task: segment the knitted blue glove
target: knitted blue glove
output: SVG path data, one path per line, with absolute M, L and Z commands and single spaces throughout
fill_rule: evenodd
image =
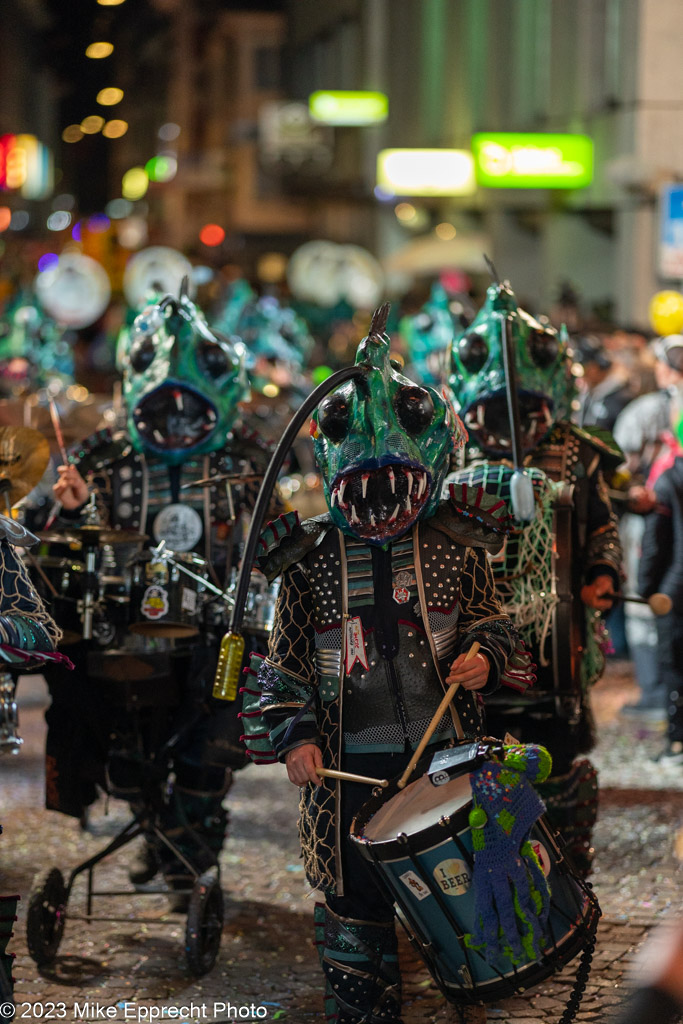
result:
M 514 963 L 533 961 L 540 957 L 545 941 L 544 928 L 549 913 L 550 891 L 539 862 L 529 843 L 530 830 L 546 808 L 531 783 L 543 781 L 550 773 L 552 762 L 546 748 L 532 745 L 506 746 L 503 762 L 487 761 L 470 775 L 473 800 L 470 821 L 475 856 L 474 861 L 475 923 L 471 938 L 471 945 L 482 948 L 491 962 L 505 955 Z

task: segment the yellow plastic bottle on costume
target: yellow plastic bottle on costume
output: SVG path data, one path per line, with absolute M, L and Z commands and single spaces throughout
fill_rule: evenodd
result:
M 221 642 L 213 689 L 213 696 L 218 699 L 229 701 L 234 701 L 237 696 L 239 679 L 243 660 L 245 644 L 244 637 L 238 633 L 230 632 L 225 634 Z

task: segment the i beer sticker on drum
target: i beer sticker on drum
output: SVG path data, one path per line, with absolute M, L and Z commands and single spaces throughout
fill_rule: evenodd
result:
M 433 871 L 434 879 L 445 895 L 456 896 L 464 894 L 470 888 L 472 877 L 468 865 L 461 859 L 450 858 L 438 863 Z
M 176 503 L 168 506 L 160 511 L 154 519 L 153 528 L 154 539 L 158 542 L 165 541 L 169 549 L 178 552 L 184 552 L 191 551 L 202 537 L 203 529 L 202 518 L 196 510 L 187 505 Z

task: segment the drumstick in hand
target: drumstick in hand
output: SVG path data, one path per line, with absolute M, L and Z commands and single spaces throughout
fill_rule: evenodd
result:
M 399 789 L 403 789 L 443 716 L 446 712 L 460 683 L 456 681 L 449 686 L 427 729 L 403 774 L 397 784 Z M 467 652 L 464 660 L 468 661 L 478 653 L 480 646 L 479 642 L 475 641 Z
M 320 777 L 327 777 L 344 781 L 364 783 L 385 788 L 389 785 L 388 779 L 378 779 L 332 769 L 319 768 L 315 770 Z

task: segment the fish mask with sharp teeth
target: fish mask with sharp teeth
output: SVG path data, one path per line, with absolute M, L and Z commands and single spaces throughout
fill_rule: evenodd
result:
M 311 423 L 315 454 L 322 474 L 325 494 L 333 521 L 341 530 L 374 545 L 385 546 L 409 530 L 416 520 L 432 515 L 439 501 L 452 450 L 464 442 L 462 427 L 448 399 L 432 388 L 420 386 L 400 373 L 391 361 L 389 339 L 384 332 L 389 308 L 386 304 L 374 313 L 368 336 L 360 343 L 355 362 L 366 370 L 365 376 L 342 385 L 322 401 Z
M 575 386 L 567 332 L 564 326 L 558 331 L 548 323 L 536 319 L 520 308 L 508 282 L 489 286 L 484 305 L 470 325 L 455 336 L 451 349 L 451 370 L 449 388 L 456 408 L 463 419 L 472 443 L 490 455 L 511 456 L 511 443 L 502 342 L 503 321 L 507 319 L 510 325 L 518 379 L 518 394 L 523 450 L 528 453 L 542 440 L 554 423 L 569 417 Z
M 123 357 L 123 396 L 126 404 L 128 429 L 136 450 L 152 453 L 169 465 L 178 465 L 190 457 L 219 449 L 225 445 L 227 436 L 235 421 L 238 403 L 248 395 L 248 386 L 244 366 L 244 350 L 242 344 L 210 330 L 203 315 L 182 289 L 178 300 L 169 295 L 144 309 L 134 321 Z

